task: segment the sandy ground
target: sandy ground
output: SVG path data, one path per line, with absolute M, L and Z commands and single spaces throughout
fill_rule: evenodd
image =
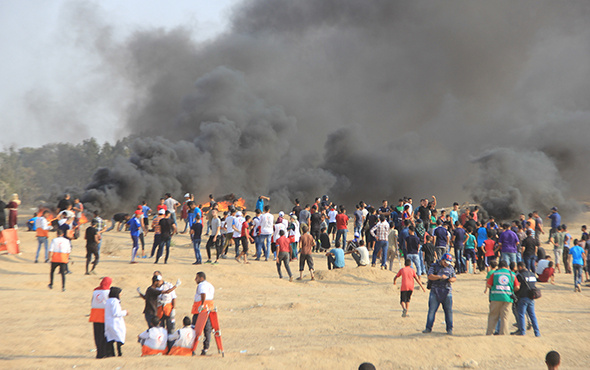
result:
M 482 275 L 460 275 L 454 286 L 454 337 L 444 335 L 444 315 L 439 311 L 432 334 L 422 334 L 426 321 L 428 293 L 416 291 L 412 298 L 409 317 L 402 319 L 398 288 L 391 284 L 399 262 L 392 272 L 369 267 L 357 268 L 348 255 L 345 270 L 328 272 L 324 255 L 314 254 L 318 280 L 310 281 L 308 272 L 302 281 L 279 280 L 274 262 L 253 262 L 248 265 L 239 264 L 233 259 L 222 260 L 219 265 L 192 266 L 194 255 L 187 235 L 175 236 L 168 265 L 154 265 L 153 259 L 142 259 L 139 264 L 130 265 L 131 238 L 124 232 L 110 232 L 106 234 L 97 275 L 84 276 L 85 247 L 81 239 L 73 243 L 71 275 L 67 275 L 67 291 L 48 290 L 49 264 L 33 264 L 37 241 L 33 233 L 21 230 L 21 255 L 0 255 L 0 300 L 3 310 L 0 340 L 0 368 L 102 368 L 109 369 L 158 367 L 179 368 L 197 367 L 217 369 L 278 369 L 291 368 L 324 369 L 355 369 L 364 361 L 372 362 L 379 369 L 451 369 L 475 362 L 479 368 L 544 368 L 544 356 L 550 350 L 558 350 L 562 356 L 562 368 L 588 368 L 590 363 L 590 288 L 574 294 L 572 275 L 558 274 L 555 285 L 542 285 L 543 296 L 535 305 L 543 337 L 535 338 L 531 330 L 525 337 L 505 336 L 485 336 L 489 298 L 483 294 L 484 282 Z M 226 357 L 217 354 L 213 342 L 210 356 L 188 358 L 163 356 L 142 358 L 136 336 L 147 328 L 142 313 L 144 304 L 135 291 L 136 287 L 147 288 L 154 269 L 159 269 L 168 281 L 183 280 L 178 290 L 177 319 L 189 314 L 195 291 L 194 275 L 198 271 L 204 271 L 215 288 Z M 127 341 L 123 348 L 123 357 L 95 360 L 92 325 L 88 320 L 92 290 L 103 276 L 112 276 L 115 285 L 122 288 L 122 307 L 127 310 Z M 572 224 L 571 230 L 578 236 L 579 224 Z M 61 277 L 56 275 L 56 287 L 60 287 Z M 292 271 L 298 270 L 298 265 L 291 263 Z M 146 240 L 151 247 L 151 233 Z

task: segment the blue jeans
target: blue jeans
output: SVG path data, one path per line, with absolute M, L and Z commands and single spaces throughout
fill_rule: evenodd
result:
M 410 261 L 411 260 L 415 267 L 417 272 L 415 273 L 419 276 L 420 276 L 422 271 L 421 268 L 420 262 L 420 258 L 418 254 L 408 254 L 407 257 Z
M 465 262 L 463 256 L 463 247 L 456 247 L 454 248 L 455 252 L 455 255 L 457 267 L 458 272 L 461 273 L 466 272 L 466 267 Z
M 517 304 L 518 326 L 521 335 L 525 334 L 526 327 L 525 312 L 529 317 L 536 337 L 540 336 L 540 332 L 535 312 L 535 303 L 533 299 L 528 298 L 524 297 L 519 297 Z
M 261 236 L 259 235 L 254 237 L 256 252 L 256 259 L 259 259 L 262 253 L 262 245 Z
M 381 259 L 382 261 L 381 266 L 386 266 L 387 256 L 388 247 L 388 243 L 387 239 L 382 241 L 376 241 L 375 244 L 375 248 L 373 252 L 372 259 L 372 264 L 375 265 L 378 252 L 381 250 Z
M 578 264 L 574 264 L 572 265 L 573 269 L 574 281 L 575 287 L 580 286 L 582 283 L 583 265 Z
M 270 254 L 271 249 L 270 246 L 270 240 L 271 234 L 262 234 L 264 235 L 260 235 L 260 241 L 262 248 L 263 251 L 265 255 L 265 258 L 268 259 Z
M 502 252 L 501 255 L 501 260 L 506 260 L 509 266 L 511 262 L 517 263 L 517 258 L 516 253 Z
M 421 250 L 420 249 L 419 256 L 420 267 L 422 274 L 426 274 L 427 272 L 424 260 L 424 252 Z
M 526 255 L 526 254 L 522 257 L 524 257 L 524 262 L 526 267 L 529 271 L 534 272 L 535 270 L 535 255 Z
M 44 261 L 47 261 L 48 259 L 48 237 L 43 236 L 39 236 L 37 237 L 38 243 L 38 247 L 35 259 L 35 261 L 38 261 L 39 252 L 40 252 L 42 246 L 44 246 L 45 250 L 45 257 Z
M 192 240 L 193 246 L 194 251 L 196 260 L 197 263 L 201 263 L 202 261 L 200 250 L 201 239 L 194 239 L 196 240 Z
M 139 236 L 137 236 L 131 235 L 132 240 L 133 244 L 132 251 L 132 260 L 133 262 L 135 258 L 139 247 Z
M 343 229 L 341 230 L 337 230 L 336 234 L 335 243 L 341 238 L 343 239 L 341 246 L 344 249 L 346 249 L 347 235 L 348 230 L 347 229 Z
M 435 318 L 435 315 L 438 309 L 441 304 L 445 313 L 445 318 L 446 328 L 447 332 L 451 332 L 453 328 L 452 298 L 452 293 L 449 292 L 444 300 L 441 302 L 437 299 L 436 294 L 431 290 L 428 307 L 429 305 L 426 327 L 427 330 L 432 330 Z
M 362 231 L 362 225 L 356 225 L 355 223 L 354 228 L 354 232 L 355 234 L 358 233 L 362 236 L 361 229 Z

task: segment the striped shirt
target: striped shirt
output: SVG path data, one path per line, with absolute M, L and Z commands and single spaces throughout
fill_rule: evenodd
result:
M 377 240 L 382 241 L 387 241 L 390 229 L 389 223 L 387 221 L 383 221 L 378 223 L 372 228 L 370 232 Z

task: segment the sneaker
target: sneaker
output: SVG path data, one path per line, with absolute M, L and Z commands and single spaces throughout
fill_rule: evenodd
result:
M 62 292 L 65 292 L 67 290 L 64 288 L 62 288 Z
M 452 330 L 448 330 L 446 334 L 452 336 L 453 335 L 453 331 Z
M 48 288 L 50 289 L 54 289 L 53 288 L 51 284 L 48 284 Z
M 292 276 L 289 278 L 289 282 L 292 282 L 293 281 L 293 277 Z
M 303 280 L 301 279 L 303 278 L 300 277 L 296 278 L 296 280 Z
M 408 310 L 404 309 L 403 308 L 402 317 L 406 317 L 407 315 L 407 311 Z
M 222 255 L 221 258 L 223 259 L 227 259 L 227 256 L 226 255 Z
M 207 350 L 204 349 L 202 350 L 200 355 L 202 356 L 206 356 L 207 354 Z
M 195 262 L 191 265 L 195 265 L 200 264 L 199 262 Z
M 88 272 L 86 272 L 85 275 L 90 275 L 90 273 Z
M 422 333 L 427 334 L 427 333 L 431 333 L 433 331 L 430 329 L 426 329 L 422 331 Z
M 35 260 L 34 263 L 38 263 L 38 260 Z
M 217 265 L 219 262 L 217 260 L 213 262 L 212 265 Z
M 204 263 L 208 264 L 206 263 L 210 264 L 213 262 L 210 260 L 208 260 Z

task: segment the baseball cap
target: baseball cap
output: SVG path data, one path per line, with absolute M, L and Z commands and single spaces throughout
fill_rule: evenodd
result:
M 136 210 L 135 213 L 137 215 L 141 215 L 142 213 L 142 211 L 140 210 Z
M 280 211 L 278 215 L 280 216 L 278 217 L 283 217 L 284 216 L 284 212 L 282 211 Z
M 443 255 L 441 259 L 446 261 L 450 263 L 452 263 L 453 259 L 452 260 L 452 255 L 448 253 L 447 253 L 443 254 Z
M 166 211 L 164 210 L 166 209 L 159 209 L 158 214 L 163 215 L 164 215 Z
M 187 193 L 183 196 L 186 198 L 190 198 L 190 193 Z
M 551 210 L 556 211 L 557 211 L 557 207 L 552 207 Z
M 355 232 L 354 235 L 354 237 L 358 238 L 359 236 L 360 238 L 360 233 L 359 232 Z

